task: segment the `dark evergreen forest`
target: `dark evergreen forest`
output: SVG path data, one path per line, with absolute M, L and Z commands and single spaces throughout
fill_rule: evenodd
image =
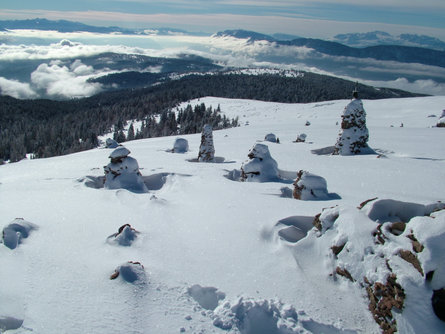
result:
M 127 139 L 122 130 L 128 120 L 143 120 L 143 128 L 134 135 L 135 139 L 178 134 L 199 133 L 204 123 L 211 123 L 216 129 L 238 125 L 236 120 L 230 120 L 221 115 L 219 108 L 215 109 L 202 105 L 195 108 L 189 107 L 180 111 L 177 118 L 171 110 L 180 103 L 206 96 L 251 99 L 267 101 L 293 103 L 305 103 L 350 98 L 355 83 L 337 78 L 309 73 L 305 73 L 302 77 L 292 78 L 275 75 L 248 75 L 234 74 L 192 75 L 147 88 L 122 90 L 104 93 L 88 98 L 65 101 L 39 100 L 20 100 L 5 96 L 0 96 L 0 162 L 9 160 L 13 162 L 23 159 L 26 153 L 31 153 L 38 158 L 62 155 L 98 147 L 98 136 L 116 129 L 115 136 L 120 141 L 133 139 L 132 132 Z M 403 91 L 359 85 L 360 97 L 366 99 L 419 96 Z M 160 115 L 160 122 L 154 122 L 154 115 Z

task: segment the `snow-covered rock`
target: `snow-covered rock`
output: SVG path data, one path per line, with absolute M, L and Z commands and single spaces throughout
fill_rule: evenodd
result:
M 443 267 L 445 263 L 445 212 L 442 203 L 438 202 L 427 205 L 388 200 L 366 202 L 357 208 L 337 207 L 324 209 L 321 214 L 316 216 L 314 223 L 319 232 L 310 232 L 306 238 L 297 243 L 294 253 L 298 263 L 304 268 L 314 264 L 315 259 L 308 260 L 304 258 L 308 254 L 319 253 L 326 275 L 336 280 L 347 280 L 355 288 L 364 290 L 368 297 L 370 310 L 374 318 L 384 333 L 392 333 L 400 327 L 415 333 L 418 325 L 411 315 L 420 312 L 430 321 L 434 321 L 432 302 L 443 306 L 442 292 L 435 292 L 445 288 L 445 271 Z M 392 227 L 396 216 L 406 220 L 406 228 L 400 233 L 394 233 Z M 425 277 L 430 277 L 431 283 L 426 282 Z M 434 290 L 435 298 L 431 299 Z
M 267 145 L 257 143 L 250 151 L 248 155 L 249 160 L 243 163 L 241 167 L 241 181 L 247 181 L 262 182 L 275 181 L 279 179 L 279 172 L 277 163 L 271 156 Z
M 354 98 L 345 108 L 342 117 L 341 129 L 335 147 L 334 154 L 339 155 L 353 155 L 363 153 L 370 150 L 369 149 L 367 142 L 369 138 L 369 133 L 366 124 L 366 113 L 363 107 L 363 103 L 360 99 Z
M 189 145 L 187 140 L 183 138 L 176 138 L 173 147 L 172 152 L 175 153 L 186 153 L 189 149 Z
M 266 141 L 270 142 L 277 143 L 277 138 L 275 134 L 271 133 L 270 133 L 266 135 L 264 139 Z
M 118 230 L 118 232 L 111 235 L 106 239 L 110 243 L 119 245 L 124 246 L 130 246 L 138 236 L 136 235 L 140 233 L 129 224 L 126 224 L 121 226 Z
M 119 143 L 113 139 L 111 138 L 107 138 L 105 142 L 105 147 L 108 148 L 117 148 L 119 145 Z
M 213 142 L 213 138 L 212 127 L 211 125 L 205 124 L 203 128 L 201 136 L 201 142 L 199 151 L 198 160 L 201 162 L 213 162 L 214 160 L 215 150 Z
M 15 249 L 21 242 L 22 244 L 22 240 L 28 237 L 31 231 L 36 230 L 38 227 L 34 224 L 27 221 L 22 218 L 16 218 L 8 225 L 3 229 L 2 236 L 2 241 L 5 246 L 11 249 Z
M 120 146 L 111 153 L 109 157 L 111 161 L 108 165 L 104 167 L 105 179 L 104 187 L 108 189 L 126 189 L 133 192 L 142 193 L 149 192 L 144 182 L 141 174 L 139 170 L 139 166 L 136 159 L 129 157 L 130 151 L 123 146 Z
M 327 188 L 327 184 L 326 180 L 322 177 L 317 175 L 312 174 L 306 171 L 300 170 L 297 174 L 297 178 L 293 185 L 294 185 L 293 196 L 295 199 L 302 200 L 324 200 L 329 199 L 329 196 Z
M 114 273 L 109 278 L 113 280 L 118 278 L 120 278 L 126 282 L 141 285 L 145 284 L 147 281 L 147 279 L 144 266 L 139 262 L 128 261 L 130 262 L 125 263 L 121 265 L 116 268 Z
M 308 136 L 304 133 L 302 133 L 298 135 L 296 141 L 294 142 L 305 142 L 307 137 Z

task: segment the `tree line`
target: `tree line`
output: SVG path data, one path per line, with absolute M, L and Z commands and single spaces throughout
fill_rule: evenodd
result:
M 190 75 L 178 80 L 167 81 L 163 84 L 141 89 L 131 89 L 103 93 L 88 98 L 65 101 L 39 100 L 20 100 L 5 96 L 0 96 L 0 160 L 14 162 L 23 159 L 27 153 L 32 153 L 35 158 L 41 158 L 67 154 L 98 147 L 98 136 L 108 133 L 114 129 L 121 130 L 128 120 L 143 120 L 143 128 L 134 135 L 136 139 L 176 134 L 201 132 L 202 122 L 211 120 L 217 122 L 216 128 L 236 125 L 235 120 L 227 120 L 216 111 L 198 108 L 192 111 L 187 107 L 176 115 L 172 110 L 181 103 L 197 98 L 208 96 L 249 99 L 278 102 L 303 103 L 349 98 L 355 84 L 345 80 L 306 72 L 303 77 L 291 78 L 274 75 L 248 75 L 236 74 Z M 392 89 L 377 89 L 359 84 L 361 98 L 373 99 L 414 96 L 414 94 Z M 154 122 L 156 115 L 160 116 L 160 123 Z

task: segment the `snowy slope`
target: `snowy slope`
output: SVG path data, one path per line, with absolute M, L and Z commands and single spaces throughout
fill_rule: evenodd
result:
M 62 157 L 26 161 L 0 166 L 0 228 L 5 227 L 19 216 L 38 226 L 14 251 L 0 244 L 0 332 L 13 322 L 10 317 L 24 321 L 21 327 L 8 333 L 246 333 L 378 333 L 379 329 L 368 310 L 366 297 L 356 285 L 329 277 L 317 259 L 324 253 L 315 240 L 303 261 L 298 254 L 299 244 L 313 238 L 313 233 L 296 245 L 278 238 L 277 221 L 298 216 L 314 216 L 327 207 L 354 208 L 365 200 L 376 197 L 425 204 L 445 199 L 445 130 L 433 127 L 438 117 L 445 104 L 445 97 L 363 101 L 370 135 L 369 146 L 382 155 L 342 156 L 318 155 L 310 151 L 334 145 L 339 131 L 340 116 L 348 100 L 311 104 L 283 104 L 207 97 L 193 102 L 217 106 L 229 117 L 239 116 L 241 127 L 213 132 L 217 163 L 188 162 L 197 158 L 200 141 L 200 134 L 184 136 L 189 142 L 190 151 L 183 154 L 169 153 L 176 137 L 155 138 L 124 143 L 138 163 L 150 192 L 140 194 L 122 190 L 110 190 L 98 187 L 111 150 L 102 148 Z M 285 177 L 281 182 L 236 182 L 225 177 L 229 171 L 240 168 L 252 146 L 270 132 L 280 138 L 280 144 L 265 142 Z M 300 169 L 325 177 L 329 192 L 339 195 L 328 201 L 299 201 L 281 196 L 281 187 L 292 187 L 292 180 Z M 145 268 L 146 282 L 131 284 L 120 279 L 109 280 L 115 269 L 128 261 L 139 261 Z M 140 232 L 131 247 L 109 244 L 106 239 L 127 223 Z M 430 333 L 445 332 L 445 323 L 419 316 L 417 328 Z M 202 308 L 210 300 L 222 295 L 217 310 Z M 306 143 L 294 143 L 297 135 L 307 133 Z M 402 321 L 406 333 L 414 332 L 408 323 Z M 430 298 L 426 289 L 417 298 Z M 195 288 L 188 292 L 193 285 L 217 289 Z M 278 321 L 282 328 L 272 330 Z

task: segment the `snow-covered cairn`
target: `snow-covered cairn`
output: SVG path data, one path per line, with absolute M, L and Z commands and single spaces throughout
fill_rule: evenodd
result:
M 248 155 L 249 160 L 243 163 L 241 167 L 241 181 L 247 181 L 262 182 L 273 181 L 279 179 L 279 172 L 277 163 L 271 156 L 267 145 L 257 143 L 250 151 Z
M 312 174 L 306 171 L 300 170 L 297 174 L 297 178 L 293 185 L 294 185 L 293 196 L 295 199 L 302 200 L 324 200 L 329 198 L 327 187 L 327 182 L 323 177 Z
M 445 110 L 443 110 L 439 120 L 438 121 L 436 126 L 439 127 L 445 127 Z
M 341 129 L 339 136 L 335 145 L 334 154 L 337 155 L 352 155 L 361 153 L 368 148 L 367 142 L 369 137 L 368 130 L 366 126 L 366 113 L 363 107 L 363 103 L 358 97 L 358 93 L 355 89 L 353 93 L 353 99 L 345 108 L 342 116 Z
M 104 167 L 105 177 L 104 187 L 108 189 L 121 189 L 121 188 L 140 193 L 149 192 L 143 181 L 136 158 L 128 157 L 130 151 L 123 146 L 120 146 L 111 153 L 109 157 L 111 161 L 108 165 Z
M 214 161 L 214 157 L 215 151 L 213 143 L 213 139 L 212 126 L 207 124 L 203 127 L 201 138 L 201 143 L 199 151 L 198 160 L 201 162 L 210 162 Z
M 184 153 L 188 151 L 189 149 L 189 145 L 187 140 L 183 138 L 176 138 L 172 151 L 172 153 Z

